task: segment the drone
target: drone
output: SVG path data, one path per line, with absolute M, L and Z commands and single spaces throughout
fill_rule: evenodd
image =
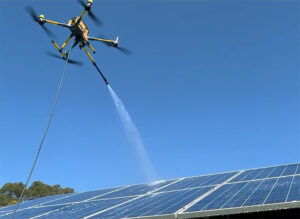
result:
M 92 63 L 96 68 L 100 74 L 104 81 L 106 85 L 108 85 L 108 81 L 98 67 L 95 61 L 86 47 L 89 47 L 92 52 L 97 53 L 93 47 L 90 43 L 90 41 L 99 41 L 109 46 L 117 48 L 121 51 L 128 54 L 129 52 L 128 50 L 118 46 L 119 40 L 117 36 L 115 40 L 103 39 L 105 38 L 99 38 L 88 36 L 89 31 L 86 25 L 83 21 L 83 16 L 87 13 L 90 18 L 97 24 L 100 25 L 101 23 L 100 19 L 96 17 L 96 15 L 91 11 L 91 7 L 93 3 L 93 0 L 88 0 L 86 4 L 83 0 L 77 0 L 84 8 L 84 9 L 80 16 L 77 16 L 69 20 L 68 23 L 61 23 L 56 21 L 45 19 L 45 17 L 42 13 L 39 17 L 31 6 L 27 6 L 26 10 L 29 13 L 33 20 L 39 24 L 49 36 L 54 36 L 48 28 L 43 25 L 47 23 L 60 26 L 70 29 L 71 33 L 67 39 L 60 48 L 57 43 L 52 39 L 52 43 L 59 52 L 61 56 L 55 54 L 49 53 L 49 55 L 66 60 L 67 60 L 72 64 L 76 64 L 80 65 L 80 62 L 69 59 L 69 52 L 65 51 L 64 50 L 69 41 L 74 37 L 75 38 L 74 43 L 71 48 L 73 48 L 77 45 L 79 45 L 79 48 L 84 50 L 87 55 Z

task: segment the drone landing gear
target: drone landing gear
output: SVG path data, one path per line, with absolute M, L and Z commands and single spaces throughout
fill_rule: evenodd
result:
M 63 54 L 63 49 L 62 49 L 55 43 L 56 42 L 52 40 L 52 43 L 60 53 L 63 59 L 64 58 L 66 57 L 64 53 Z
M 52 44 L 54 45 L 61 55 L 63 59 L 66 59 L 68 55 L 66 51 L 64 54 L 63 50 L 67 44 L 73 36 L 72 33 L 64 43 L 61 48 L 56 44 L 56 42 L 52 40 Z

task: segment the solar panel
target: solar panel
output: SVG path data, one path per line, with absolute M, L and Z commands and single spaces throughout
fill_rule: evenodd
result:
M 289 202 L 293 201 L 297 201 L 295 200 L 299 201 L 300 199 L 300 176 L 298 175 L 293 177 L 293 181 L 289 190 L 287 199 L 285 200 Z
M 135 217 L 147 219 L 150 216 L 157 216 L 175 218 L 179 219 L 218 215 L 222 212 L 225 215 L 235 212 L 263 211 L 266 205 L 271 210 L 283 208 L 300 208 L 300 164 L 285 165 L 222 173 L 168 180 L 150 183 L 113 188 L 63 195 L 51 196 L 37 199 L 21 203 L 15 218 L 47 218 L 51 219 L 61 218 L 65 219 L 90 218 L 108 219 L 131 218 Z M 15 206 L 9 206 L 0 208 L 0 219 L 11 218 L 13 210 Z
M 293 164 L 289 165 L 285 165 L 273 167 L 263 168 L 248 170 L 247 170 L 243 172 L 238 176 L 232 180 L 232 182 L 236 182 L 243 181 L 258 179 L 269 178 L 274 177 L 291 175 L 295 174 L 299 174 L 300 172 L 299 164 Z M 295 172 L 298 171 L 297 173 Z
M 26 219 L 31 218 L 35 216 L 42 215 L 48 212 L 58 210 L 62 208 L 63 206 L 59 205 L 61 206 L 56 206 L 38 207 L 34 207 L 25 209 L 21 209 L 16 212 L 15 218 L 20 219 Z M 3 215 L 2 214 L 1 219 L 11 219 L 12 215 L 12 213 L 9 214 Z
M 72 195 L 61 199 L 51 201 L 46 203 L 48 205 L 64 204 L 69 203 L 78 202 L 91 199 L 97 198 L 116 190 L 120 189 L 118 188 L 112 188 L 108 189 L 105 189 L 93 191 L 84 192 L 75 194 Z
M 98 212 L 111 207 L 115 206 L 119 204 L 127 201 L 131 199 L 132 198 L 117 198 L 115 199 L 111 199 L 82 202 L 80 203 L 61 208 L 61 210 L 51 212 L 40 217 L 39 216 L 40 219 L 44 218 L 51 219 L 51 218 L 56 219 L 60 218 L 65 219 L 71 218 L 70 219 L 82 218 L 87 215 L 91 215 Z
M 195 199 L 211 189 L 211 187 L 204 187 L 202 188 L 192 189 L 160 193 L 155 193 L 141 197 L 118 207 L 107 211 L 90 218 L 112 218 L 110 219 L 119 218 L 125 218 L 155 215 L 170 214 L 175 212 L 179 209 Z
M 182 180 L 168 186 L 164 188 L 159 190 L 160 191 L 170 191 L 182 189 L 193 188 L 206 186 L 215 185 L 223 182 L 236 174 L 238 172 L 229 172 L 231 173 L 226 173 L 210 175 L 196 177 L 186 178 Z
M 20 203 L 18 209 L 22 209 L 30 207 L 37 205 L 42 205 L 40 204 L 46 203 L 50 201 L 57 200 L 59 200 L 66 197 L 73 195 L 74 194 L 62 194 L 60 195 L 48 196 L 40 198 L 34 199 L 35 200 L 30 200 Z M 0 212 L 5 211 L 13 211 L 15 209 L 15 205 L 13 205 L 9 206 L 0 208 Z
M 190 212 L 201 212 L 205 215 L 205 212 L 214 210 L 217 211 L 235 208 L 240 208 L 252 206 L 257 206 L 257 208 L 266 205 L 282 203 L 287 203 L 293 201 L 300 201 L 300 175 L 296 175 L 299 168 L 299 164 L 294 164 L 290 165 L 286 165 L 242 171 L 241 173 L 229 182 L 225 183 L 219 188 L 195 203 L 183 212 L 189 213 Z M 298 204 L 300 208 L 300 203 L 298 203 Z
M 110 193 L 106 195 L 102 196 L 102 198 L 114 198 L 119 197 L 134 196 L 144 194 L 148 192 L 152 191 L 165 186 L 175 181 L 173 180 L 168 180 L 166 181 L 160 181 L 151 183 L 135 185 L 129 186 L 114 192 Z
M 288 197 L 287 197 L 289 189 L 293 179 L 293 177 L 285 177 L 283 178 L 278 178 L 278 179 L 273 187 L 271 191 L 268 195 L 264 201 L 264 204 L 276 203 L 285 202 Z
M 260 185 L 261 181 L 252 181 L 250 182 L 249 182 L 239 191 L 230 198 L 232 199 L 227 200 L 225 204 L 221 207 L 225 208 L 229 208 L 241 206 L 245 203 L 250 195 L 254 192 L 256 188 Z M 188 210 L 191 211 L 191 209 Z

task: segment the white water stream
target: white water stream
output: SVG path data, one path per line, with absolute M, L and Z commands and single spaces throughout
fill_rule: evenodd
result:
M 154 181 L 160 179 L 155 171 L 147 153 L 144 145 L 141 138 L 138 130 L 130 116 L 124 105 L 117 95 L 110 86 L 108 84 L 108 88 L 116 107 L 116 109 L 119 115 L 125 130 L 127 136 L 129 140 L 132 144 L 138 156 L 140 165 L 145 177 L 147 181 Z

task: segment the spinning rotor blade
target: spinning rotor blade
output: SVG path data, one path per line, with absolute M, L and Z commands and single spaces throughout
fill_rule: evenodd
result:
M 102 23 L 100 19 L 92 12 L 90 8 L 87 8 L 86 3 L 82 0 L 77 0 L 78 3 L 83 7 L 84 7 L 87 12 L 89 17 L 93 20 L 95 24 L 99 26 L 103 24 Z
M 63 58 L 60 56 L 51 52 L 47 51 L 46 53 L 48 56 L 64 60 L 65 60 L 67 59 Z M 83 64 L 82 62 L 70 59 L 67 61 L 71 64 L 78 65 L 78 66 L 82 66 Z
M 52 37 L 56 37 L 55 36 L 52 31 L 51 31 L 46 27 L 42 25 L 41 28 L 42 26 L 42 28 L 48 36 Z
M 77 0 L 78 3 L 82 5 L 82 7 L 86 8 L 84 7 L 86 7 L 86 3 L 82 0 Z
M 114 47 L 117 49 L 121 52 L 125 54 L 126 55 L 131 55 L 132 53 L 130 50 L 123 47 L 116 46 L 118 47 Z
M 38 16 L 34 10 L 31 6 L 26 6 L 26 10 L 29 14 L 33 20 L 34 21 L 38 23 L 39 22 L 38 17 Z
M 103 24 L 102 23 L 100 19 L 91 11 L 88 11 L 88 16 L 93 20 L 95 24 L 99 26 Z
M 114 46 L 114 44 L 110 42 L 100 41 L 98 42 L 102 42 L 104 45 L 111 47 L 113 47 L 117 49 L 121 52 L 125 54 L 126 55 L 131 55 L 132 53 L 130 50 L 124 47 Z M 98 35 L 98 38 L 104 39 L 108 38 L 103 35 Z
M 40 23 L 38 17 L 39 17 L 35 11 L 31 6 L 26 6 L 25 10 L 26 8 L 26 10 L 29 14 L 34 22 L 39 23 L 42 28 L 48 36 L 55 37 L 55 36 L 52 31 L 51 31 L 46 27 L 42 24 Z

